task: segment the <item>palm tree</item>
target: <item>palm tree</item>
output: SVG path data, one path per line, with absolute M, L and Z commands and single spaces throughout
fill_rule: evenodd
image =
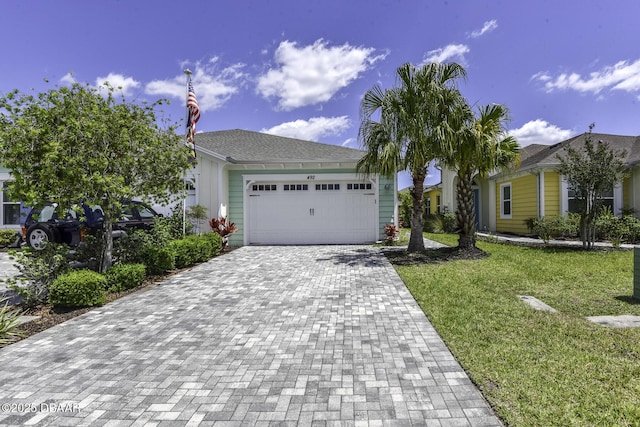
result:
M 466 77 L 466 72 L 463 67 L 455 63 L 431 63 L 418 68 L 408 63 L 397 69 L 398 86 L 384 91 L 378 84 L 366 92 L 361 103 L 361 122 L 359 130 L 359 139 L 367 152 L 356 166 L 360 173 L 369 174 L 377 173 L 387 176 L 391 176 L 401 170 L 406 170 L 411 174 L 413 185 L 411 192 L 413 203 L 410 240 L 407 251 L 412 252 L 424 250 L 424 243 L 422 235 L 423 205 L 423 188 L 429 165 L 435 158 L 440 146 L 450 139 L 448 120 L 460 95 L 456 87 L 457 80 Z M 374 121 L 374 116 L 380 118 Z
M 472 182 L 475 177 L 487 177 L 492 171 L 502 170 L 519 162 L 518 144 L 515 138 L 507 135 L 506 124 L 508 117 L 508 111 L 505 106 L 496 104 L 479 107 L 477 118 L 467 103 L 458 104 L 459 111 L 454 115 L 457 119 L 455 126 L 455 136 L 444 146 L 439 160 L 441 164 L 457 171 L 457 191 L 456 202 L 457 206 L 456 215 L 459 236 L 458 247 L 464 250 L 476 248 L 475 227 L 475 214 Z

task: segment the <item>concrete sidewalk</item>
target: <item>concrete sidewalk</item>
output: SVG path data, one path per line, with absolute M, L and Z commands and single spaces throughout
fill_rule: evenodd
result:
M 168 426 L 199 425 L 436 426 L 500 426 L 498 420 L 440 338 L 380 250 L 367 246 L 309 246 L 301 247 L 243 247 L 176 275 L 152 288 L 133 294 L 0 350 L 0 425 L 149 425 Z

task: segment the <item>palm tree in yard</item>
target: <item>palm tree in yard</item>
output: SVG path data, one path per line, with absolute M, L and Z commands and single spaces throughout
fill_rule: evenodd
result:
M 441 146 L 451 139 L 450 135 L 452 127 L 449 123 L 452 114 L 458 111 L 455 107 L 461 97 L 456 86 L 458 79 L 467 77 L 463 67 L 455 63 L 431 63 L 418 68 L 408 63 L 397 69 L 398 86 L 384 90 L 378 84 L 366 93 L 361 103 L 361 121 L 359 131 L 359 140 L 367 152 L 358 163 L 357 168 L 360 173 L 369 174 L 377 173 L 387 176 L 391 176 L 399 171 L 405 170 L 410 173 L 413 183 L 411 192 L 413 203 L 411 222 L 411 230 L 408 252 L 424 251 L 424 243 L 422 235 L 423 205 L 423 187 L 430 163 L 435 160 Z
M 493 104 L 479 108 L 477 117 L 467 103 L 458 104 L 459 110 L 454 116 L 458 118 L 456 135 L 444 147 L 439 160 L 440 164 L 457 171 L 457 177 L 456 216 L 459 236 L 458 247 L 464 250 L 476 248 L 474 199 L 472 189 L 472 182 L 475 177 L 486 177 L 493 171 L 505 169 L 518 163 L 519 159 L 518 144 L 515 138 L 507 135 L 506 124 L 508 117 L 508 111 L 505 106 Z

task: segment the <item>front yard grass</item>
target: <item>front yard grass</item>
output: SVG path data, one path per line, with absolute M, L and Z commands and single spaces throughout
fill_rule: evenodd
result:
M 633 290 L 633 253 L 629 251 L 602 251 L 586 252 L 569 249 L 533 248 L 478 242 L 478 247 L 491 255 L 483 259 L 396 267 L 398 272 L 438 332 L 502 419 L 511 426 L 640 426 L 640 328 L 617 329 L 607 328 L 586 321 L 585 316 L 631 314 L 640 315 L 640 304 L 631 298 Z M 516 295 L 531 295 L 557 309 L 558 313 L 538 311 L 518 299 Z M 428 238 L 455 247 L 456 236 L 428 234 Z

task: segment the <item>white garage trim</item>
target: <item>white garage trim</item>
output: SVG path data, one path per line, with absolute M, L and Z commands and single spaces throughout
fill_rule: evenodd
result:
M 242 176 L 243 190 L 244 244 L 313 244 L 336 243 L 360 243 L 376 241 L 379 237 L 379 196 L 378 179 L 374 176 L 364 178 L 360 175 L 345 173 L 315 174 L 255 174 Z M 368 189 L 348 189 L 352 184 L 365 182 Z M 288 191 L 288 183 L 295 183 L 299 189 Z M 340 188 L 333 192 L 334 184 L 339 184 Z M 265 184 L 270 184 L 267 192 Z M 301 186 L 306 186 L 306 190 L 302 190 Z M 323 187 L 316 190 L 316 185 Z

